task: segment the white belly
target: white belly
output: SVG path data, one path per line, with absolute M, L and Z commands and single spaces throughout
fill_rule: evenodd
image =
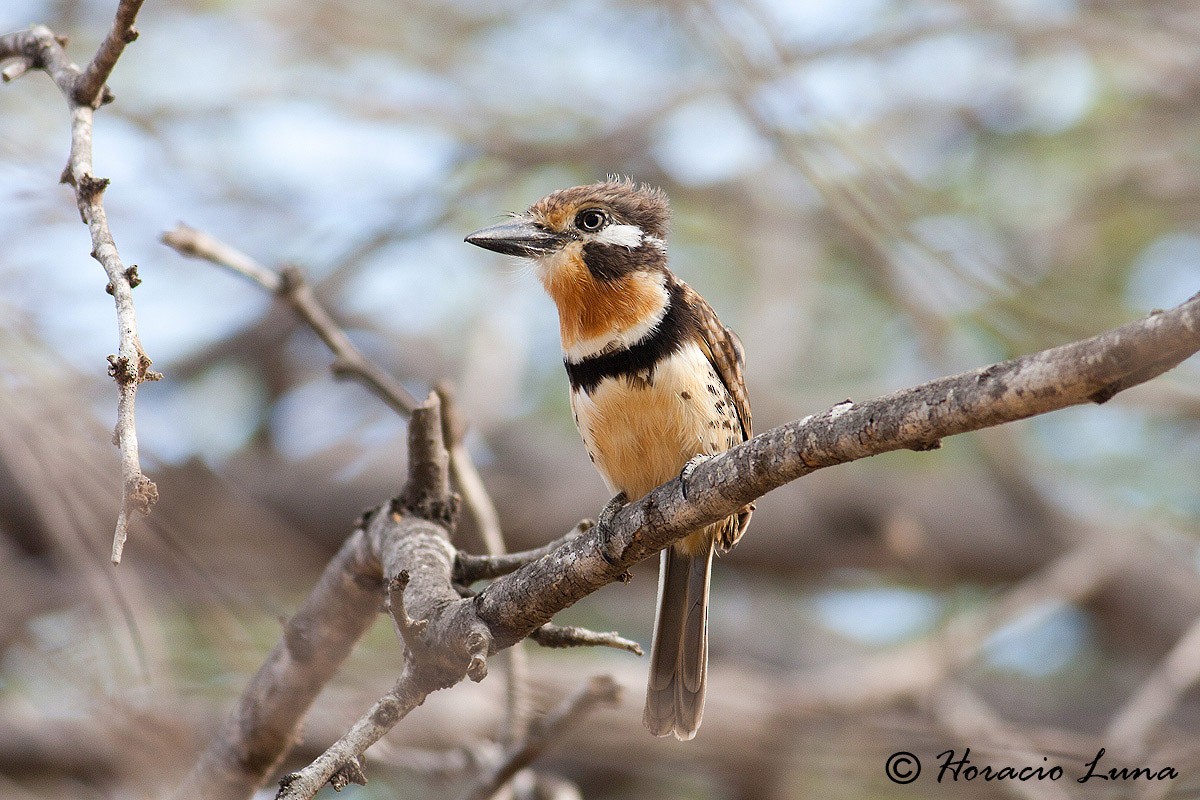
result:
M 689 343 L 672 356 L 659 362 L 649 375 L 605 379 L 589 393 L 571 391 L 571 402 L 577 424 L 588 452 L 612 493 L 624 492 L 630 500 L 636 500 L 657 486 L 677 476 L 688 460 L 697 455 L 719 453 L 742 441 L 742 430 L 730 396 L 715 370 L 697 344 Z

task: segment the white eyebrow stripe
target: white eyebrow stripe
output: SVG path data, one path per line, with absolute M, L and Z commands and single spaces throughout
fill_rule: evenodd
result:
M 592 239 L 597 243 L 620 246 L 632 249 L 640 246 L 643 240 L 643 231 L 639 226 L 628 224 L 614 224 L 605 228 Z
M 643 235 L 643 243 L 647 244 L 663 252 L 666 252 L 666 244 L 662 239 L 656 236 L 648 234 Z

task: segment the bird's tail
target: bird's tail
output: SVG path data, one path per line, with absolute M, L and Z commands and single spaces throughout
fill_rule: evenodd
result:
M 701 723 L 705 697 L 708 653 L 707 628 L 709 585 L 713 554 L 712 538 L 704 532 L 690 536 L 662 552 L 660 559 L 659 601 L 652 647 L 647 695 L 643 721 L 654 735 L 663 736 L 673 733 L 679 740 L 688 740 L 694 737 Z M 688 551 L 677 549 L 679 545 L 687 545 Z

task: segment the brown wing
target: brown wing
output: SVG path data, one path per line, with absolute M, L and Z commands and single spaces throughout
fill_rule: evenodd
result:
M 702 348 L 731 396 L 741 425 L 744 439 L 752 437 L 752 416 L 743 376 L 744 361 L 744 351 L 740 340 L 734 332 L 724 326 L 711 306 L 689 286 L 683 284 L 684 300 L 695 310 L 700 332 Z
M 752 436 L 752 417 L 743 375 L 744 351 L 738 336 L 722 324 L 716 313 L 702 297 L 687 285 L 682 284 L 683 298 L 694 310 L 698 324 L 702 349 L 728 391 L 740 422 L 744 441 Z M 723 552 L 733 548 L 745 532 L 755 507 L 751 502 L 726 521 L 717 536 L 716 543 Z

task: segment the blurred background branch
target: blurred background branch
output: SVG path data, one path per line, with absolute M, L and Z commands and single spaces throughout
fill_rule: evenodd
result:
M 157 236 L 183 218 L 264 261 L 297 263 L 356 348 L 421 398 L 434 378 L 453 378 L 472 454 L 511 550 L 532 549 L 596 513 L 608 497 L 582 452 L 567 409 L 552 307 L 529 276 L 461 245 L 462 234 L 557 187 L 621 172 L 665 186 L 673 200 L 672 263 L 744 338 L 757 423 L 764 429 L 806 413 L 1070 340 L 1182 301 L 1200 288 L 1199 9 L 1182 2 L 709 2 L 258 2 L 150 4 L 138 14 L 144 37 L 120 56 L 120 100 L 96 116 L 96 169 L 122 188 L 104 203 L 126 259 L 141 265 L 138 311 L 142 337 L 169 378 L 137 404 L 141 450 L 163 496 L 117 577 L 104 568 L 113 492 L 120 492 L 108 443 L 110 383 L 95 374 L 112 323 L 72 207 L 50 189 L 64 162 L 62 99 L 38 77 L 0 93 L 0 404 L 0 590 L 11 600 L 0 617 L 0 796 L 97 798 L 171 788 L 199 751 L 359 512 L 393 491 L 404 422 L 353 382 L 332 383 L 320 340 L 263 292 L 164 250 Z M 1200 786 L 1200 700 L 1170 654 L 1186 652 L 1200 608 L 1197 556 L 1200 437 L 1195 359 L 1165 377 L 1094 406 L 951 441 L 934 457 L 897 453 L 793 483 L 760 502 L 752 534 L 722 562 L 714 586 L 711 700 L 702 734 L 688 748 L 644 738 L 636 707 L 645 667 L 599 649 L 531 651 L 527 708 L 535 719 L 576 687 L 561 675 L 609 672 L 628 690 L 617 709 L 600 709 L 542 761 L 592 797 L 826 798 L 1002 796 L 994 784 L 892 786 L 882 775 L 886 755 L 903 748 L 929 758 L 960 740 L 939 705 L 887 692 L 864 704 L 817 681 L 835 668 L 929 644 L 930 657 L 895 666 L 895 684 L 920 687 L 950 657 L 955 690 L 972 692 L 1010 740 L 969 745 L 998 765 L 1017 747 L 1079 765 L 1093 756 L 1118 712 L 1138 707 L 1146 758 L 1181 769 L 1167 796 L 1188 797 Z M 370 752 L 369 775 L 381 794 L 458 796 L 472 774 L 410 771 L 412 748 L 455 754 L 489 743 L 507 723 L 501 680 L 436 695 Z M 313 709 L 289 770 L 311 761 L 395 680 L 395 636 L 378 624 Z M 0 9 L 2 32 L 41 22 L 73 39 L 71 52 L 94 53 L 113 24 L 112 0 L 14 0 Z M 653 576 L 638 569 L 631 584 L 586 599 L 559 621 L 649 641 Z M 1051 575 L 1044 592 L 1000 617 L 962 660 L 940 635 L 956 618 L 987 619 L 1011 591 Z M 474 543 L 485 523 L 465 515 L 461 538 Z

